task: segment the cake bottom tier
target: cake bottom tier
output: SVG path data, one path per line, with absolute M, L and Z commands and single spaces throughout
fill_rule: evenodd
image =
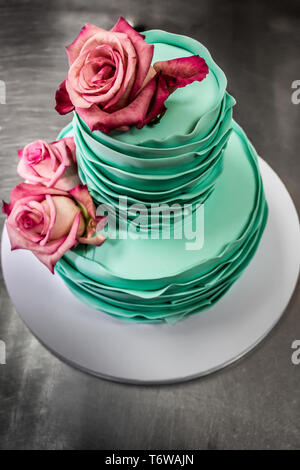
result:
M 220 299 L 240 276 L 252 258 L 257 248 L 266 224 L 268 210 L 265 198 L 255 150 L 240 127 L 234 122 L 233 130 L 224 153 L 224 169 L 212 194 L 202 206 L 200 218 L 193 221 L 195 240 L 189 240 L 185 237 L 166 239 L 145 238 L 142 233 L 135 233 L 135 237 L 125 237 L 121 229 L 114 238 L 109 238 L 101 247 L 87 247 L 80 245 L 74 250 L 67 253 L 56 265 L 56 270 L 76 297 L 96 309 L 126 321 L 154 322 L 165 321 L 172 323 L 208 308 Z

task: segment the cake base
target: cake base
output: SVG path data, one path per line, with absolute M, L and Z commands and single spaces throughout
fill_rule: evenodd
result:
M 275 325 L 282 315 L 294 290 L 299 272 L 300 254 L 300 234 L 298 217 L 292 201 L 283 183 L 270 167 L 260 158 L 260 165 L 269 212 L 268 222 L 258 249 L 253 259 L 241 277 L 218 303 L 209 309 L 175 324 L 130 324 L 117 320 L 90 308 L 73 296 L 60 277 L 52 275 L 30 252 L 21 250 L 11 252 L 7 234 L 4 229 L 2 240 L 2 261 L 5 282 L 15 308 L 32 333 L 51 351 L 60 358 L 83 371 L 111 380 L 135 383 L 174 383 L 209 374 L 239 359 L 258 344 Z

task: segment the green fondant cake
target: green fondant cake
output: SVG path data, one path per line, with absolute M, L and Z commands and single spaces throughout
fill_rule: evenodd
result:
M 255 150 L 240 127 L 232 120 L 232 109 L 235 101 L 226 91 L 226 77 L 213 60 L 205 47 L 191 38 L 154 30 L 146 33 L 146 41 L 154 46 L 153 62 L 197 55 L 204 58 L 210 71 L 204 80 L 179 89 L 166 100 L 167 111 L 159 122 L 139 129 L 132 127 L 126 132 L 115 130 L 108 134 L 100 131 L 92 131 L 75 110 L 72 123 L 62 131 L 60 137 L 74 136 L 80 180 L 88 187 L 96 205 L 108 206 L 117 217 L 117 224 L 101 247 L 80 245 L 65 254 L 57 263 L 55 269 L 75 295 L 90 306 L 122 320 L 151 322 L 166 321 L 171 323 L 210 307 L 222 297 L 239 277 L 254 255 L 266 224 L 267 208 Z M 164 237 L 164 222 L 159 215 L 161 204 L 176 205 L 171 218 L 170 237 Z M 185 237 L 177 235 L 183 219 L 199 243 L 193 243 Z M 149 212 L 137 216 L 137 208 L 142 208 Z M 190 211 L 184 220 L 187 205 Z

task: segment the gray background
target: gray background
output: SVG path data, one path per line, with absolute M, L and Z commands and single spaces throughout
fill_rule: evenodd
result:
M 281 322 L 258 348 L 237 364 L 206 378 L 175 386 L 134 386 L 111 383 L 88 376 L 67 366 L 48 353 L 33 337 L 16 314 L 1 278 L 0 291 L 0 338 L 7 344 L 7 365 L 0 365 L 0 449 L 105 449 L 248 448 L 300 448 L 300 367 L 291 364 L 291 343 L 300 337 L 299 284 Z M 300 140 L 299 135 L 300 107 L 291 103 L 291 82 L 300 78 L 300 1 L 238 1 L 116 0 L 12 1 L 0 1 L 0 79 L 5 81 L 7 88 L 7 105 L 0 105 L 0 166 L 1 197 L 8 200 L 11 189 L 19 181 L 16 172 L 17 157 L 16 150 L 33 140 L 40 138 L 50 141 L 55 139 L 60 129 L 70 120 L 70 116 L 61 117 L 54 111 L 54 94 L 58 84 L 65 78 L 67 62 L 63 46 L 72 42 L 85 22 L 91 22 L 104 28 L 111 28 L 121 13 L 143 29 L 159 28 L 192 36 L 204 43 L 227 75 L 230 93 L 236 98 L 235 117 L 255 144 L 258 151 L 283 179 L 299 211 L 300 205 Z M 5 218 L 1 215 L 1 228 Z

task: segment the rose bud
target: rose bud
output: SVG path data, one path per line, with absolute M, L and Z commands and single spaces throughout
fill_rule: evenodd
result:
M 77 173 L 76 154 L 76 150 L 74 141 L 72 137 L 67 137 L 52 143 L 48 143 L 42 140 L 35 141 L 29 144 L 17 152 L 20 159 L 17 170 L 21 177 L 30 183 L 40 183 L 48 187 L 54 187 L 65 190 L 68 190 L 80 184 L 80 181 Z
M 100 246 L 105 240 L 104 235 L 96 232 L 104 227 L 106 221 L 104 217 L 96 217 L 96 209 L 86 186 L 79 185 L 69 191 L 64 191 L 57 188 L 48 188 L 42 185 L 37 185 L 22 183 L 15 187 L 11 194 L 11 200 L 9 204 L 3 202 L 2 212 L 8 215 L 6 224 L 12 250 L 17 249 L 25 249 L 29 250 L 54 273 L 54 267 L 57 261 L 70 249 L 80 243 Z

